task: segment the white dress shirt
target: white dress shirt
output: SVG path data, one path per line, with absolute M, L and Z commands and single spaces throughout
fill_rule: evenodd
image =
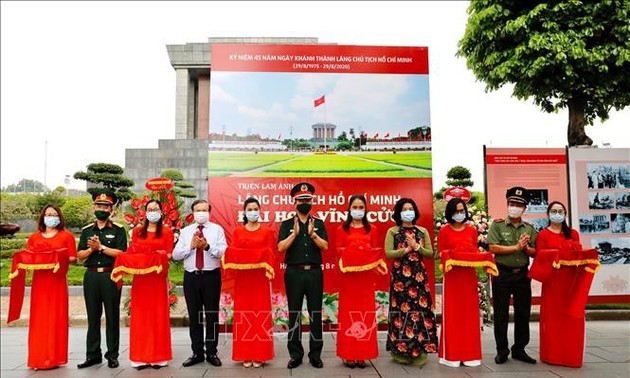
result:
M 220 261 L 227 247 L 224 231 L 221 226 L 209 221 L 203 224 L 203 234 L 210 247 L 208 251 L 203 251 L 204 262 L 204 266 L 203 270 L 213 270 L 220 267 Z M 194 223 L 181 230 L 178 241 L 173 251 L 173 260 L 184 260 L 184 269 L 189 272 L 196 271 L 196 249 L 192 249 L 191 246 L 194 234 L 198 231 L 198 224 Z

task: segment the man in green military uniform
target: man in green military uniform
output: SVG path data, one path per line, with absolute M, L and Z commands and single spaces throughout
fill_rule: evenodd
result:
M 489 230 L 488 241 L 490 252 L 494 253 L 499 275 L 492 280 L 492 289 L 494 318 L 494 334 L 497 351 L 495 358 L 496 364 L 502 364 L 506 362 L 510 352 L 507 335 L 509 315 L 509 307 L 510 297 L 513 296 L 514 316 L 514 344 L 511 349 L 512 358 L 533 364 L 537 362 L 525 352 L 525 347 L 529 342 L 529 322 L 531 310 L 531 281 L 528 275 L 529 258 L 535 256 L 535 247 L 536 231 L 532 225 L 523 221 L 521 217 L 529 201 L 529 194 L 526 188 L 520 187 L 513 187 L 506 191 L 508 218 L 495 220 Z
M 86 345 L 86 360 L 78 365 L 79 369 L 102 363 L 100 326 L 103 306 L 105 310 L 107 351 L 104 356 L 108 361 L 108 367 L 115 368 L 119 366 L 118 358 L 119 352 L 119 328 L 121 291 L 110 278 L 116 256 L 126 250 L 127 246 L 126 231 L 122 226 L 113 222 L 109 219 L 117 200 L 115 193 L 108 189 L 98 189 L 92 195 L 96 220 L 83 228 L 81 233 L 78 247 L 77 256 L 86 268 L 83 281 L 84 298 L 87 312 L 88 326 Z
M 301 365 L 304 352 L 301 341 L 301 313 L 304 296 L 306 300 L 310 321 L 309 361 L 313 367 L 322 368 L 321 352 L 323 347 L 322 324 L 323 274 L 321 267 L 322 262 L 321 251 L 328 249 L 327 235 L 323 221 L 310 215 L 315 188 L 309 183 L 303 182 L 294 186 L 291 191 L 291 195 L 296 205 L 297 212 L 295 216 L 286 220 L 281 224 L 278 237 L 278 252 L 285 252 L 285 259 L 286 269 L 284 278 L 289 311 L 289 320 L 288 347 L 290 358 L 287 367 L 293 369 Z

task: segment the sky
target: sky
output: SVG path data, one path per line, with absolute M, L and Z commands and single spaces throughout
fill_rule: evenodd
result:
M 158 139 L 172 139 L 175 135 L 175 72 L 168 59 L 165 45 L 207 41 L 208 37 L 318 37 L 320 42 L 346 45 L 427 46 L 429 50 L 429 86 L 433 150 L 434 190 L 442 186 L 448 169 L 456 165 L 463 165 L 472 170 L 475 191 L 483 188 L 483 147 L 562 147 L 566 145 L 567 110 L 554 114 L 544 113 L 530 101 L 520 101 L 512 97 L 509 87 L 488 94 L 467 68 L 464 59 L 455 57 L 458 42 L 465 30 L 468 3 L 463 1 L 429 2 L 162 2 L 8 2 L 1 3 L 1 58 L 0 185 L 4 187 L 25 178 L 40 180 L 51 188 L 64 184 L 64 177 L 86 168 L 92 162 L 105 162 L 125 166 L 125 148 L 157 148 Z M 587 128 L 586 132 L 598 146 L 630 147 L 630 107 L 620 112 L 612 111 L 609 120 Z M 86 183 L 72 179 L 69 188 L 84 189 Z
M 211 77 L 210 102 L 210 132 L 221 133 L 224 125 L 226 134 L 244 135 L 253 133 L 265 137 L 277 138 L 280 134 L 283 138 L 290 138 L 290 129 L 293 125 L 292 137 L 308 139 L 313 136 L 312 124 L 325 122 L 336 125 L 335 135 L 340 135 L 344 130 L 347 134 L 352 127 L 359 136 L 359 128 L 371 137 L 380 132 L 381 137 L 389 133 L 390 137 L 407 135 L 407 131 L 419 126 L 430 126 L 429 79 L 427 75 L 298 73 L 257 72 L 213 72 Z M 325 96 L 324 104 L 314 108 L 314 99 Z

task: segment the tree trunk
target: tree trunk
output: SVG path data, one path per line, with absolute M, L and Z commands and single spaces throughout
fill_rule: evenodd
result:
M 569 113 L 568 136 L 568 142 L 570 147 L 580 145 L 592 145 L 593 141 L 586 134 L 584 128 L 585 124 L 584 119 L 584 112 L 585 104 L 583 100 L 575 99 L 570 99 L 568 102 Z

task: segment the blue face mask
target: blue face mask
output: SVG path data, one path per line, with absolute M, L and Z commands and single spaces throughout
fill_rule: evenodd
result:
M 565 215 L 563 214 L 551 214 L 549 217 L 551 222 L 554 223 L 561 223 L 564 221 L 565 217 Z
M 452 215 L 452 220 L 459 223 L 463 222 L 466 218 L 466 215 L 463 213 L 457 213 Z
M 257 211 L 247 211 L 246 214 L 246 218 L 251 222 L 256 222 L 258 221 L 260 217 L 260 213 Z
M 351 209 L 350 214 L 353 220 L 360 220 L 364 218 L 365 212 L 364 210 L 359 210 Z
M 60 223 L 60 218 L 55 216 L 45 216 L 44 219 L 44 224 L 48 227 L 53 228 L 57 227 Z
M 160 211 L 150 211 L 146 213 L 146 217 L 148 221 L 154 223 L 158 222 L 162 215 Z
M 402 221 L 405 222 L 411 222 L 414 220 L 415 216 L 415 211 L 413 210 L 404 210 L 406 211 L 401 211 L 400 216 Z

